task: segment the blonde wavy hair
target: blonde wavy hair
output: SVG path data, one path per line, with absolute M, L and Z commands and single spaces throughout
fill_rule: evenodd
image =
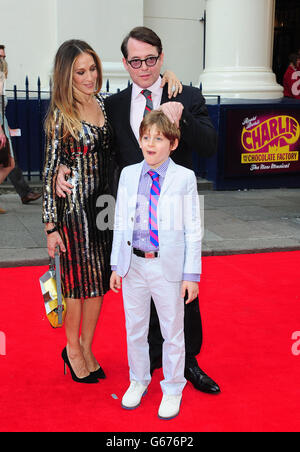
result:
M 78 56 L 84 53 L 90 54 L 94 59 L 98 74 L 97 84 L 95 94 L 99 93 L 101 89 L 103 80 L 102 69 L 102 65 L 99 57 L 89 44 L 80 40 L 68 40 L 61 45 L 56 54 L 52 79 L 53 85 L 52 94 L 48 113 L 45 122 L 45 127 L 46 133 L 51 133 L 55 127 L 55 111 L 59 110 L 63 127 L 63 137 L 71 135 L 77 140 L 78 134 L 82 129 L 82 125 L 80 121 L 79 114 L 78 104 L 80 104 L 80 100 L 76 98 L 73 86 L 73 72 L 74 64 Z
M 7 78 L 8 74 L 8 67 L 7 63 L 5 59 L 0 57 L 0 73 L 3 73 L 5 77 L 5 79 Z

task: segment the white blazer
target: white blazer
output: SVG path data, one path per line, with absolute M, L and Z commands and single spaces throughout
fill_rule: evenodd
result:
M 197 189 L 197 182 L 194 172 L 176 164 L 170 159 L 169 165 L 160 194 L 157 211 L 158 223 L 159 248 L 160 256 L 165 278 L 169 281 L 181 281 L 184 273 L 195 274 L 201 274 L 202 224 L 201 226 L 200 206 Z M 117 274 L 124 278 L 130 267 L 132 252 L 132 245 L 138 189 L 140 177 L 144 162 L 125 167 L 122 172 L 120 178 L 116 205 L 113 243 L 111 257 L 111 265 L 116 267 Z

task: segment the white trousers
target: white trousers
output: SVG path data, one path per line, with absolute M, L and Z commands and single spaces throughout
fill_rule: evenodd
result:
M 160 258 L 146 259 L 133 254 L 131 265 L 128 273 L 123 279 L 122 283 L 127 335 L 128 359 L 130 371 L 130 381 L 135 380 L 146 386 L 151 382 L 148 335 L 150 316 L 151 296 L 155 304 L 160 323 L 162 335 L 164 339 L 163 348 L 163 369 L 164 379 L 161 383 L 162 392 L 167 395 L 180 395 L 186 383 L 184 376 L 185 360 L 184 321 L 184 301 L 181 297 L 181 282 L 169 282 L 164 278 Z

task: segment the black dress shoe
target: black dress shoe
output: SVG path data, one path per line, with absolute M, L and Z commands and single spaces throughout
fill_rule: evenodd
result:
M 214 394 L 219 394 L 220 390 L 219 386 L 207 375 L 201 370 L 199 366 L 195 364 L 195 365 L 185 367 L 185 378 L 191 382 L 196 389 L 205 393 Z
M 40 192 L 34 193 L 36 192 L 29 192 L 29 193 L 21 198 L 21 200 L 23 204 L 27 204 L 31 202 L 35 201 L 41 197 L 42 195 L 42 193 Z

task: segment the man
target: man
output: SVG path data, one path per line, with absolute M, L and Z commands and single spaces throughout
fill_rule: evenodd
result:
M 25 180 L 23 174 L 22 169 L 18 165 L 16 159 L 16 154 L 15 157 L 15 167 L 8 176 L 8 178 L 14 186 L 17 192 L 20 197 L 23 204 L 27 204 L 38 199 L 42 196 L 42 192 L 36 192 L 38 193 L 33 192 Z M 0 47 L 0 58 L 6 58 L 5 46 L 1 44 Z
M 140 162 L 144 159 L 138 143 L 140 124 L 146 111 L 153 109 L 161 108 L 168 117 L 180 127 L 182 136 L 179 146 L 172 155 L 172 159 L 178 164 L 193 169 L 192 155 L 194 150 L 204 157 L 211 157 L 217 150 L 217 135 L 208 115 L 204 99 L 199 89 L 184 86 L 182 93 L 177 96 L 176 100 L 169 101 L 167 87 L 161 88 L 161 80 L 160 73 L 164 57 L 160 38 L 151 30 L 145 27 L 136 27 L 127 35 L 122 44 L 123 62 L 125 68 L 131 76 L 133 85 L 117 94 L 105 98 L 105 105 L 108 116 L 114 130 L 114 144 L 111 176 L 113 193 L 115 194 L 120 171 L 126 166 Z M 220 391 L 219 386 L 199 368 L 196 358 L 200 351 L 202 343 L 202 326 L 198 298 L 185 307 L 185 337 L 186 355 L 185 378 L 191 382 L 197 390 L 217 395 Z M 163 340 L 161 334 L 157 315 L 153 302 L 148 340 L 150 351 L 151 371 L 162 366 L 162 344 Z M 58 176 L 58 194 L 62 194 L 63 190 L 67 191 L 70 186 L 64 182 L 64 173 Z

